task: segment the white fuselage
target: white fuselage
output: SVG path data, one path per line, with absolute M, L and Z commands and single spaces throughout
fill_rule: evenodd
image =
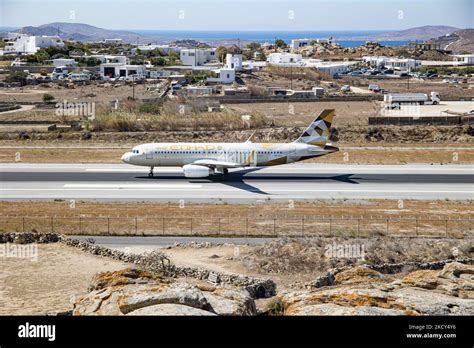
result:
M 194 163 L 200 160 L 214 160 L 220 162 L 238 163 L 241 167 L 253 167 L 277 165 L 296 162 L 311 157 L 321 156 L 334 151 L 317 146 L 303 143 L 255 143 L 247 142 L 245 143 L 153 143 L 140 145 L 133 148 L 132 151 L 125 153 L 122 157 L 123 162 L 135 165 L 152 167 L 169 166 L 182 166 Z

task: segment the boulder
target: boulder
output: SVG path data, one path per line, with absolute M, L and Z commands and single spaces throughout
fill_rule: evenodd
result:
M 205 297 L 211 306 L 213 311 L 219 315 L 227 315 L 250 316 L 257 315 L 257 311 L 255 303 L 249 292 L 243 289 L 234 289 L 218 288 L 211 292 L 204 292 Z
M 216 314 L 211 312 L 184 305 L 178 304 L 169 304 L 160 304 L 144 307 L 131 312 L 126 315 L 140 316 L 144 315 L 155 316 L 215 316 Z
M 150 285 L 142 286 L 138 285 L 132 286 L 127 286 L 123 288 L 122 296 L 119 297 L 118 304 L 121 312 L 125 314 L 134 310 L 152 305 L 165 303 L 180 304 L 200 309 L 208 310 L 212 310 L 210 305 L 200 290 L 194 286 L 186 283 L 174 283 L 170 285 Z

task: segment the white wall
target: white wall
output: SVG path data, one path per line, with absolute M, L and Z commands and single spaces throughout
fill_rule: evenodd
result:
M 215 49 L 210 49 L 182 49 L 180 52 L 180 59 L 183 65 L 191 65 L 189 66 L 203 65 L 206 63 L 213 61 L 217 59 Z
M 302 59 L 302 55 L 301 54 L 281 53 L 271 53 L 267 58 L 267 62 L 271 63 L 269 64 L 279 65 L 292 64 L 296 64 L 301 63 Z
M 226 68 L 233 69 L 237 70 L 235 71 L 239 71 L 243 70 L 242 61 L 243 61 L 242 56 L 242 54 L 238 54 L 228 53 L 226 56 Z

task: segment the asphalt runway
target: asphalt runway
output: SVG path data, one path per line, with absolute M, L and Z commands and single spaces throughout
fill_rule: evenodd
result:
M 11 164 L 0 164 L 0 200 L 49 199 L 71 199 L 111 201 L 124 200 L 174 202 L 181 200 L 192 202 L 213 202 L 246 203 L 265 200 L 287 201 L 292 200 L 338 199 L 418 199 L 427 200 L 436 199 L 469 200 L 474 198 L 474 166 L 470 165 L 343 165 L 321 164 L 297 164 L 255 169 L 232 170 L 226 178 L 218 175 L 209 178 L 197 179 L 188 179 L 183 176 L 181 168 L 155 168 L 155 175 L 152 179 L 147 176 L 148 168 L 121 164 L 32 164 L 15 163 Z

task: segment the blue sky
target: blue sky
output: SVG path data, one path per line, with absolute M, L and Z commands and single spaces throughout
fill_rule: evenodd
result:
M 109 29 L 191 30 L 333 30 L 396 30 L 425 25 L 446 25 L 464 28 L 474 27 L 474 0 L 0 0 L 0 26 L 14 26 L 39 25 L 54 22 L 72 22 L 85 23 Z

